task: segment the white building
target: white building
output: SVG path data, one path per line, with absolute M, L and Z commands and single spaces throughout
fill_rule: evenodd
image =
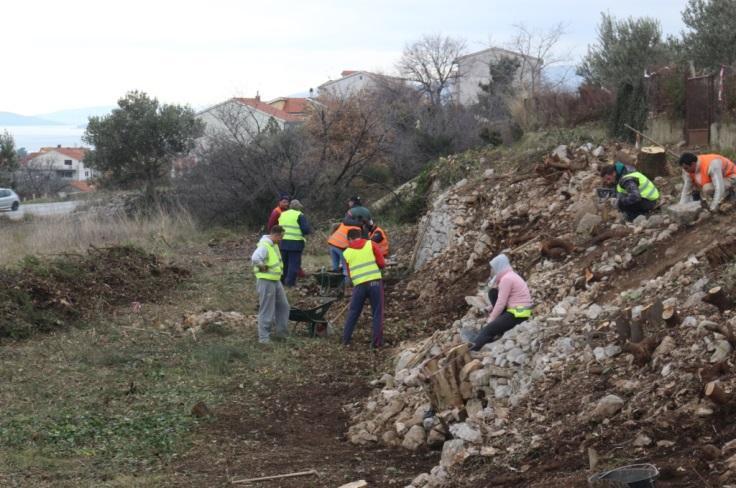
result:
M 457 101 L 463 105 L 472 105 L 478 101 L 478 95 L 481 91 L 479 83 L 488 83 L 490 79 L 489 66 L 504 57 L 518 58 L 524 65 L 519 71 L 518 85 L 523 90 L 528 90 L 533 78 L 539 81 L 539 68 L 542 62 L 537 58 L 529 57 L 516 52 L 496 47 L 492 47 L 484 50 L 457 58 L 457 78 L 454 91 Z
M 58 147 L 43 147 L 37 152 L 31 153 L 22 161 L 22 165 L 29 169 L 48 172 L 53 172 L 56 176 L 65 180 L 74 181 L 86 181 L 92 178 L 94 174 L 92 169 L 84 165 L 83 160 L 87 152 L 86 148 L 73 148 L 57 146 Z
M 309 98 L 291 98 L 281 97 L 269 102 L 263 102 L 258 95 L 254 98 L 233 98 L 199 112 L 196 117 L 204 122 L 205 128 L 204 138 L 208 138 L 225 135 L 248 141 L 264 130 L 271 124 L 281 129 L 294 124 L 303 123 L 309 104 Z
M 324 83 L 318 87 L 318 92 L 319 96 L 329 96 L 339 98 L 343 98 L 351 96 L 363 91 L 369 91 L 377 88 L 387 81 L 404 82 L 405 80 L 395 77 L 363 71 L 351 70 L 344 70 L 341 74 L 341 78 L 329 81 Z

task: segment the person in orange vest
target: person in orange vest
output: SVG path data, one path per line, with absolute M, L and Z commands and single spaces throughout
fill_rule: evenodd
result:
M 343 253 L 353 287 L 349 309 L 343 332 L 342 345 L 349 345 L 355 326 L 362 311 L 366 299 L 370 300 L 372 312 L 372 336 L 371 347 L 378 348 L 383 346 L 384 289 L 381 270 L 385 265 L 382 253 L 375 242 L 362 238 L 360 229 L 352 229 L 348 231 L 349 246 Z
M 351 229 L 355 229 L 362 231 L 362 227 L 355 225 L 349 225 L 341 222 L 338 227 L 333 232 L 328 239 L 329 251 L 331 259 L 332 267 L 333 272 L 339 272 L 341 268 L 347 277 L 347 273 L 343 256 L 343 251 L 348 248 L 349 244 L 348 237 L 348 233 Z
M 697 155 L 687 152 L 681 155 L 678 162 L 683 171 L 683 186 L 680 203 L 684 203 L 702 199 L 710 202 L 709 209 L 715 211 L 727 193 L 732 193 L 736 182 L 736 165 L 730 160 L 720 154 L 705 154 Z
M 368 233 L 370 239 L 377 244 L 382 253 L 385 259 L 389 254 L 389 242 L 388 237 L 385 231 L 381 228 L 375 224 L 373 220 L 370 220 L 366 226 Z
M 282 212 L 289 209 L 289 204 L 291 199 L 289 193 L 280 193 L 278 203 L 276 207 L 272 211 L 269 217 L 266 230 L 269 232 L 273 226 L 278 224 L 279 218 Z

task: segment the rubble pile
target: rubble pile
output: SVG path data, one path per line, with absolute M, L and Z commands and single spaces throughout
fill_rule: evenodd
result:
M 422 224 L 425 234 L 436 235 L 445 228 L 447 239 L 441 247 L 426 244 L 422 249 L 430 257 L 400 294 L 417 296 L 430 307 L 451 300 L 455 283 L 464 282 L 467 314 L 423 340 L 405 344 L 395 358 L 394 369 L 375 381 L 376 389 L 365 403 L 346 406 L 353 418 L 347 437 L 355 444 L 381 443 L 411 449 L 442 449 L 440 465 L 416 478 L 411 487 L 445 487 L 451 479 L 506 479 L 510 487 L 529 480 L 585 481 L 586 471 L 614 467 L 623 460 L 656 462 L 665 476 L 701 484 L 701 475 L 720 485 L 736 480 L 736 430 L 725 415 L 736 406 L 736 381 L 731 360 L 736 341 L 736 319 L 729 296 L 736 274 L 736 232 L 727 215 L 711 215 L 694 206 L 675 206 L 627 224 L 616 220 L 618 215 L 589 198 L 597 184 L 596 159 L 604 157 L 605 149 L 582 147 L 575 151 L 558 148 L 547 161 L 567 163 L 569 170 L 548 166 L 530 176 L 498 177 L 488 171 L 475 182 L 463 181 L 441 195 Z M 501 251 L 508 253 L 516 269 L 527 279 L 535 301 L 535 316 L 477 352 L 468 351 L 468 343 L 485 322 L 487 261 Z M 677 179 L 656 179 L 666 205 L 674 203 Z M 479 472 L 461 467 L 470 458 L 487 459 Z

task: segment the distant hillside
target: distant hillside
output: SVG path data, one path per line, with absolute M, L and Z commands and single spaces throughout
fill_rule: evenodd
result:
M 96 107 L 89 107 L 63 110 L 50 113 L 37 115 L 37 117 L 57 122 L 66 125 L 71 125 L 81 127 L 86 127 L 89 117 L 105 115 L 111 112 L 111 110 L 115 108 L 114 106 L 98 106 Z
M 61 125 L 61 123 L 56 121 L 34 116 L 26 116 L 9 112 L 0 112 L 0 126 L 38 126 Z

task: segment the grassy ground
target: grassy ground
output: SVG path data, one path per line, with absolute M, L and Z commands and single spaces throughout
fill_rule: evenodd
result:
M 255 238 L 234 240 L 231 233 L 206 236 L 169 250 L 170 258 L 192 270 L 192 277 L 157 303 L 144 303 L 139 312 L 130 307 L 102 311 L 99 317 L 79 327 L 22 341 L 0 343 L 0 379 L 4 388 L 0 389 L 0 486 L 222 486 L 232 477 L 289 472 L 301 460 L 324 472 L 319 481 L 298 480 L 293 486 L 336 486 L 357 476 L 406 481 L 435 462 L 433 455 L 424 453 L 401 462 L 401 455 L 391 454 L 399 461 L 388 471 L 383 453 L 355 468 L 361 451 L 343 441 L 346 420 L 341 405 L 358 400 L 368 391 L 367 381 L 385 364 L 387 356 L 372 354 L 366 349 L 344 351 L 333 339 L 311 339 L 300 328 L 285 342 L 265 348 L 257 343 L 255 325 L 196 335 L 176 333 L 174 326 L 185 313 L 208 309 L 231 310 L 254 316 L 256 304 L 248 260 Z M 192 415 L 192 406 L 203 401 L 214 415 L 199 418 Z M 325 446 L 325 456 L 314 459 L 303 451 L 313 443 Z M 306 258 L 307 268 L 317 268 L 328 261 L 323 255 Z M 288 466 L 270 461 L 280 455 L 292 460 Z M 363 326 L 355 344 L 367 342 L 367 331 Z M 278 454 L 262 456 L 278 445 Z M 317 409 L 320 413 L 316 424 L 312 413 Z

